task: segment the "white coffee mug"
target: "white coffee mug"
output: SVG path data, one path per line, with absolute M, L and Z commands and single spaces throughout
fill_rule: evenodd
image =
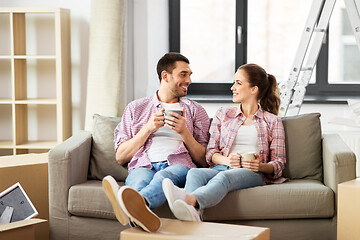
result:
M 175 116 L 170 114 L 170 112 L 173 112 L 178 114 L 181 115 L 183 114 L 183 111 L 182 110 L 174 109 L 168 109 L 164 111 L 164 115 L 167 116 L 171 116 L 177 118 Z
M 253 160 L 255 159 L 255 152 L 245 152 L 247 153 L 242 153 L 241 156 L 242 159 L 246 159 Z

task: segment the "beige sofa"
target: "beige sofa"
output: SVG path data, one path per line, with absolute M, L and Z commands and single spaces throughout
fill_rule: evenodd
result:
M 336 214 L 337 188 L 338 184 L 355 178 L 355 156 L 338 135 L 321 135 L 320 114 L 315 113 L 293 117 L 283 118 L 286 135 L 287 164 L 282 176 L 288 177 L 290 181 L 286 183 L 269 185 L 231 192 L 216 206 L 205 210 L 203 218 L 208 221 L 269 227 L 271 231 L 271 240 L 282 240 L 336 239 Z M 126 228 L 116 221 L 112 208 L 103 191 L 100 180 L 104 175 L 112 174 L 122 185 L 127 173 L 126 168 L 117 164 L 114 157 L 113 140 L 113 130 L 120 119 L 94 115 L 94 121 L 93 132 L 82 131 L 52 149 L 49 154 L 50 228 L 50 236 L 52 240 L 83 239 L 119 239 L 120 231 Z M 161 207 L 154 210 L 161 217 L 174 218 L 166 203 Z

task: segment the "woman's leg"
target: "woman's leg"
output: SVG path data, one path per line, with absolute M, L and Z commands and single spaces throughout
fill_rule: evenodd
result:
M 188 194 L 190 194 L 200 187 L 206 185 L 209 181 L 211 179 L 219 173 L 219 172 L 220 171 L 209 168 L 193 168 L 189 170 L 189 171 L 186 178 L 185 191 Z
M 236 190 L 242 189 L 259 186 L 263 185 L 263 178 L 261 173 L 256 173 L 248 169 L 243 168 L 239 168 L 220 172 L 214 177 L 204 186 L 197 189 L 191 194 L 195 196 L 201 210 L 202 209 L 214 206 L 220 202 L 224 198 L 228 192 Z

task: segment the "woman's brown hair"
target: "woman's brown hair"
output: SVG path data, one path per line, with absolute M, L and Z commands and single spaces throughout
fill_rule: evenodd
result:
M 280 104 L 279 91 L 276 78 L 272 75 L 267 73 L 263 68 L 256 64 L 244 64 L 237 69 L 245 71 L 248 77 L 248 81 L 251 87 L 258 86 L 258 100 L 262 109 L 272 113 L 278 115 Z

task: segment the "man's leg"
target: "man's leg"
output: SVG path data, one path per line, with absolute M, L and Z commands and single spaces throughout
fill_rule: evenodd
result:
M 155 173 L 153 178 L 151 182 L 144 188 L 139 193 L 142 194 L 149 204 L 149 207 L 153 209 L 162 205 L 166 200 L 162 187 L 162 182 L 164 178 L 169 178 L 176 186 L 183 187 L 185 183 L 187 173 L 190 169 L 188 167 L 181 165 L 173 165 L 165 168 Z
M 129 218 L 125 212 L 124 212 L 119 203 L 117 196 L 120 187 L 116 181 L 113 177 L 108 175 L 109 176 L 104 177 L 102 181 L 103 188 L 105 192 L 106 195 L 110 201 L 112 205 L 116 217 L 121 224 L 125 225 L 129 223 Z
M 156 232 L 160 228 L 161 224 L 160 218 L 155 214 L 150 209 L 147 205 L 143 196 L 139 192 L 132 188 L 128 186 L 124 186 L 119 189 L 118 196 L 120 206 L 133 223 L 139 226 L 146 231 L 151 232 Z
M 141 167 L 137 168 L 136 168 L 131 171 L 126 179 L 125 184 L 125 185 L 129 186 L 134 189 L 140 192 L 143 188 L 147 186 L 152 180 L 156 172 L 154 169 L 150 169 Z
M 155 170 L 144 168 L 136 168 L 130 172 L 126 180 L 126 185 L 120 188 L 114 179 L 110 176 L 105 177 L 103 181 L 104 190 L 111 202 L 116 215 L 118 220 L 123 224 L 129 223 L 130 218 L 130 226 L 138 225 L 148 232 L 153 232 L 157 231 L 160 227 L 161 223 L 159 218 L 148 208 L 142 195 L 140 195 L 138 191 L 144 188 L 152 180 L 155 173 Z

